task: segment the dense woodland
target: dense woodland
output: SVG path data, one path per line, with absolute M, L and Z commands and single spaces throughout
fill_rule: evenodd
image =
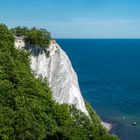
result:
M 29 52 L 22 50 L 16 50 L 13 45 L 14 39 L 14 35 L 21 36 L 21 35 L 25 36 L 26 42 L 35 45 L 42 47 L 48 47 L 49 41 L 51 38 L 50 33 L 43 29 L 37 29 L 35 28 L 29 29 L 25 27 L 19 27 L 12 29 L 8 29 L 8 27 L 3 24 L 0 24 L 0 140 L 117 140 L 117 138 L 107 133 L 107 132 L 100 124 L 100 119 L 93 110 L 91 106 L 86 102 L 86 106 L 89 112 L 91 119 L 84 114 L 73 106 L 61 105 L 55 102 L 52 98 L 52 94 L 51 90 L 48 85 L 47 80 L 36 79 L 33 74 L 30 68 L 29 56 Z

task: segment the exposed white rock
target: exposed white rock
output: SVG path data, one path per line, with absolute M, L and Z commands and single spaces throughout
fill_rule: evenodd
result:
M 13 36 L 15 37 L 15 39 L 14 44 L 15 48 L 20 49 L 24 47 L 25 47 L 24 37 Z
M 77 109 L 81 109 L 80 110 L 88 115 L 83 98 L 81 94 L 78 82 L 77 76 L 75 72 L 67 55 L 66 54 L 57 43 L 51 43 L 51 44 L 48 50 L 47 51 L 51 52 L 49 53 L 49 57 L 46 56 L 45 51 L 37 50 L 39 49 L 31 47 L 30 50 L 32 54 L 30 58 L 31 60 L 31 67 L 34 72 L 39 76 L 41 75 L 44 79 L 46 77 L 52 89 L 54 99 L 59 103 L 61 104 L 65 103 L 70 105 L 73 104 L 75 105 Z
M 69 59 L 67 55 L 55 41 L 52 41 L 51 44 L 47 50 L 48 53 L 49 51 L 49 58 L 46 53 L 43 49 L 42 49 L 32 46 L 31 45 L 27 47 L 31 53 L 32 55 L 30 56 L 31 66 L 32 70 L 35 72 L 37 77 L 42 76 L 42 78 L 47 78 L 51 88 L 52 88 L 52 93 L 54 98 L 57 102 L 61 104 L 65 103 L 71 105 L 75 105 L 77 109 L 81 110 L 83 112 L 88 116 L 89 116 L 87 109 L 86 109 L 84 101 L 79 88 L 78 79 L 76 74 Z M 22 37 L 15 37 L 15 41 L 14 44 L 15 48 L 19 49 L 23 49 L 25 46 L 24 38 Z M 112 125 L 108 123 L 104 122 L 101 122 L 101 125 L 109 131 L 112 127 Z
M 101 124 L 107 131 L 110 131 L 112 127 L 112 124 L 108 123 L 102 121 Z

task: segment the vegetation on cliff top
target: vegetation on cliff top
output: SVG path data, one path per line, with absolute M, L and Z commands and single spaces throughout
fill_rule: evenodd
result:
M 117 138 L 107 133 L 100 124 L 100 120 L 90 106 L 87 103 L 87 108 L 91 116 L 91 120 L 83 113 L 75 108 L 74 106 L 69 107 L 68 105 L 61 105 L 57 103 L 52 99 L 52 95 L 51 90 L 48 85 L 46 81 L 42 81 L 35 78 L 31 71 L 29 64 L 29 53 L 20 50 L 16 50 L 13 45 L 14 40 L 13 35 L 13 31 L 9 30 L 4 24 L 0 24 L 0 139 L 3 140 L 115 140 Z
M 26 27 L 23 27 L 19 26 L 15 28 L 13 28 L 11 29 L 12 33 L 16 36 L 24 36 L 24 37 L 26 44 L 28 44 L 44 48 L 47 48 L 49 46 L 51 38 L 51 34 L 45 29 L 38 29 L 34 27 L 30 29 Z

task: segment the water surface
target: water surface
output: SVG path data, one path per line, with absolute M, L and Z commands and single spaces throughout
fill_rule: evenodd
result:
M 57 39 L 57 41 L 60 45 L 66 52 L 70 58 L 72 62 L 74 68 L 78 75 L 81 91 L 84 97 L 94 108 L 103 120 L 114 123 L 114 128 L 111 132 L 116 134 L 123 140 L 140 140 L 140 40 L 136 39 L 132 40 L 124 39 L 106 39 L 108 40 L 102 39 Z M 132 126 L 133 121 L 137 121 L 137 126 Z

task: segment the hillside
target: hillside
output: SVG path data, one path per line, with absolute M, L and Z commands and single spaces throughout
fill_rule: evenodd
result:
M 30 66 L 30 62 L 31 52 L 26 50 L 14 49 L 14 35 L 22 35 L 26 37 L 26 43 L 35 46 L 39 46 L 44 49 L 48 47 L 51 37 L 46 30 L 39 29 L 33 28 L 30 30 L 24 28 L 20 34 L 17 34 L 14 29 L 8 29 L 8 27 L 0 23 L 0 139 L 3 140 L 50 140 L 54 139 L 59 140 L 95 140 L 116 140 L 117 138 L 111 135 L 102 127 L 100 118 L 96 114 L 90 105 L 86 102 L 86 107 L 89 113 L 90 119 L 86 114 L 79 110 L 73 105 L 61 104 L 57 103 L 53 98 L 52 94 L 52 90 L 49 84 L 48 79 L 40 77 L 36 78 L 36 76 L 32 70 Z

